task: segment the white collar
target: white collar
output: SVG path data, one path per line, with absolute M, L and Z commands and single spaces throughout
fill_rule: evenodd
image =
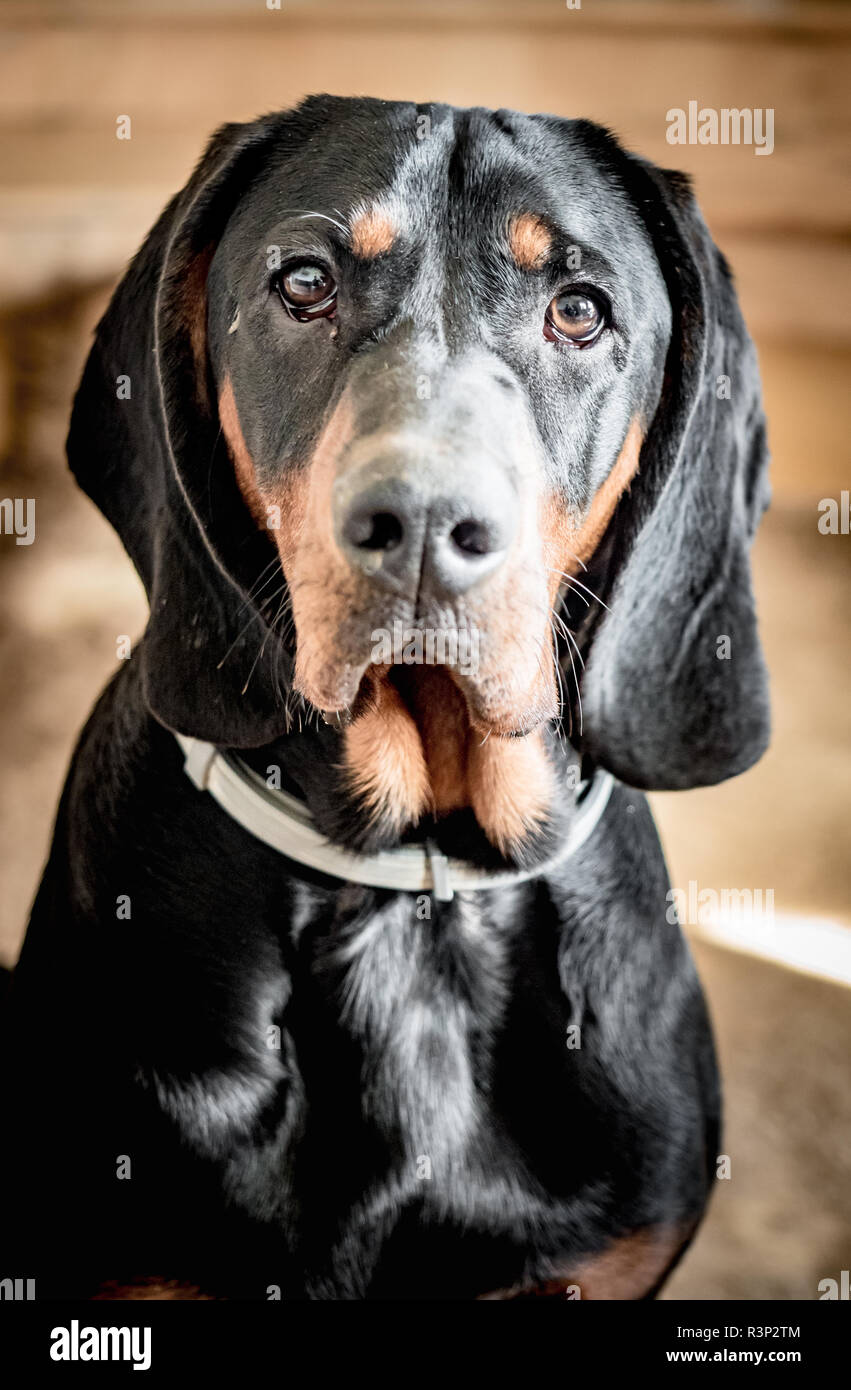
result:
M 564 861 L 584 845 L 599 823 L 610 797 L 614 780 L 610 773 L 598 771 L 589 782 L 580 787 L 576 812 L 567 837 L 553 856 L 535 868 L 486 872 L 467 862 L 446 857 L 432 845 L 406 845 L 372 854 L 360 854 L 334 845 L 317 830 L 305 804 L 282 790 L 270 788 L 259 774 L 245 764 L 235 753 L 223 752 L 208 743 L 178 734 L 174 735 L 185 753 L 185 771 L 198 789 L 208 791 L 229 816 L 260 841 L 297 862 L 334 878 L 375 887 L 415 893 L 432 893 L 438 901 L 450 901 L 455 891 L 495 889 L 532 880 Z

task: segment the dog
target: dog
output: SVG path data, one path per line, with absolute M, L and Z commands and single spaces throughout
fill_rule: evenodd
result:
M 667 916 L 668 876 L 644 791 L 709 785 L 745 771 L 769 742 L 769 702 L 749 571 L 749 548 L 768 499 L 766 438 L 757 367 L 726 263 L 712 242 L 686 179 L 625 152 L 608 132 L 587 121 L 321 95 L 292 110 L 220 130 L 128 269 L 99 328 L 74 405 L 67 450 L 76 479 L 115 527 L 148 590 L 150 622 L 83 729 L 59 808 L 55 836 L 5 1010 L 11 1250 L 45 1296 L 348 1300 L 651 1299 L 692 1240 L 711 1192 L 720 1140 L 720 1088 L 706 1008 L 685 939 Z

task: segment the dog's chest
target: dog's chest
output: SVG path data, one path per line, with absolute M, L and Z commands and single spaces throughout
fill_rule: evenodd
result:
M 363 1121 L 402 1148 L 403 1161 L 421 1174 L 433 1167 L 453 1163 L 481 1124 L 486 1107 L 491 1051 L 502 1026 L 511 984 L 511 930 L 477 904 L 458 898 L 448 907 L 427 904 L 404 897 L 387 904 L 369 918 L 342 929 L 316 956 L 314 972 L 338 1031 L 360 1057 L 360 1104 Z

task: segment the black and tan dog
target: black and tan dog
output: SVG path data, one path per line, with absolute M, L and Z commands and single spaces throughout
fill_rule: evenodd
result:
M 711 1035 L 688 948 L 667 915 L 667 873 L 642 789 L 694 787 L 741 773 L 767 746 L 768 710 L 747 550 L 768 497 L 757 367 L 727 272 L 683 179 L 627 154 L 598 126 L 553 117 L 319 97 L 293 111 L 222 129 L 133 262 L 100 326 L 74 409 L 68 452 L 77 478 L 119 532 L 150 594 L 146 636 L 99 701 L 76 752 L 7 1013 L 14 1232 L 6 1256 L 55 1297 L 140 1277 L 186 1282 L 208 1296 L 309 1298 L 645 1297 L 656 1291 L 700 1222 L 715 1168 L 720 1104 Z M 254 836 L 186 776 L 176 733 L 213 744 L 305 803 L 316 830 L 364 863 L 416 841 L 496 876 L 486 888 L 427 896 L 319 872 Z M 476 661 L 421 664 L 374 654 L 378 636 L 402 630 L 476 639 Z M 560 854 L 579 815 L 579 785 L 615 776 L 606 810 L 578 853 Z

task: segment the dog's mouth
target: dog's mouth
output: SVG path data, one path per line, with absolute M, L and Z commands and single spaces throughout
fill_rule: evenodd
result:
M 529 622 L 508 630 L 477 622 L 471 612 L 463 622 L 386 620 L 381 626 L 349 612 L 340 624 L 336 640 L 324 641 L 309 628 L 297 628 L 295 689 L 332 725 L 342 730 L 344 768 L 350 791 L 375 823 L 391 836 L 407 831 L 425 818 L 438 818 L 470 808 L 490 841 L 509 858 L 546 824 L 552 795 L 552 776 L 541 727 L 560 713 L 553 650 Z
M 414 619 L 350 607 L 337 621 L 335 633 L 299 620 L 299 603 L 295 602 L 296 659 L 295 686 L 298 693 L 329 722 L 344 726 L 360 718 L 377 683 L 389 683 L 399 690 L 449 691 L 461 695 L 471 729 L 483 737 L 493 735 L 512 737 L 527 735 L 544 722 L 558 716 L 559 706 L 553 641 L 540 631 L 536 605 L 531 614 L 508 610 L 498 623 L 487 614 L 483 622 L 474 609 L 459 615 L 433 613 Z
M 414 711 L 420 708 L 419 690 L 463 705 L 471 731 L 481 736 L 522 737 L 558 715 L 553 647 L 531 635 L 515 634 L 511 654 L 500 661 L 493 635 L 473 624 L 435 628 L 424 622 L 410 624 L 397 619 L 388 626 L 370 630 L 369 646 L 352 653 L 335 643 L 321 645 L 311 640 L 297 642 L 295 689 L 329 723 L 345 728 L 359 719 L 368 708 L 376 687 L 386 683 L 401 693 Z

